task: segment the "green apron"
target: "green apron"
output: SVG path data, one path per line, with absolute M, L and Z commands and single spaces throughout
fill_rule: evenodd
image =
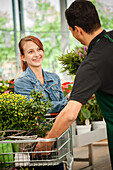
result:
M 110 156 L 112 169 L 113 169 L 113 95 L 107 94 L 100 91 L 97 91 L 95 94 L 97 101 L 101 110 L 106 123 L 107 133 L 108 143 Z M 113 42 L 113 39 L 106 34 L 103 36 L 108 39 L 109 39 L 110 42 Z M 98 42 L 102 39 L 98 39 L 97 42 Z
M 109 149 L 111 162 L 112 168 L 113 170 L 113 95 L 111 95 L 101 92 L 100 93 L 99 91 L 95 93 L 96 98 L 98 103 L 101 110 L 106 123 L 107 132 L 108 142 Z

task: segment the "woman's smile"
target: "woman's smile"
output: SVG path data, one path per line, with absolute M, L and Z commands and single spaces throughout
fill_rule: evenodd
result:
M 30 41 L 29 41 L 25 43 L 23 47 L 24 51 L 24 53 L 23 60 L 27 62 L 27 63 L 30 68 L 35 67 L 42 67 L 42 64 L 44 56 L 43 50 L 40 49 L 34 42 Z
M 32 59 L 32 61 L 39 62 L 41 58 L 42 57 L 40 57 Z

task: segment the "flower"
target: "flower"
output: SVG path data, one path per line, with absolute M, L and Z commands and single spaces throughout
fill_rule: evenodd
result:
M 1 80 L 0 83 L 0 93 L 3 93 L 14 92 L 14 79 L 10 80 L 9 81 L 7 80 Z
M 26 132 L 34 131 L 33 132 L 33 134 L 37 134 L 38 136 L 43 137 L 45 136 L 47 131 L 52 127 L 52 124 L 50 123 L 48 124 L 46 119 L 45 116 L 51 107 L 52 106 L 51 102 L 43 97 L 42 92 L 40 92 L 32 91 L 30 94 L 32 99 L 30 100 L 28 100 L 27 96 L 19 95 L 21 94 L 16 94 L 12 92 L 8 93 L 4 93 L 0 94 L 0 119 L 1 121 L 0 126 L 0 130 L 2 131 L 10 129 L 11 130 L 26 130 Z M 36 125 L 39 124 L 39 126 Z
M 69 52 L 67 50 L 67 54 L 64 55 L 63 53 L 59 58 L 58 56 L 58 59 L 63 66 L 61 72 L 64 72 L 68 70 L 69 71 L 69 75 L 76 75 L 77 70 L 82 61 L 84 60 L 87 55 L 87 47 L 83 46 L 85 47 L 77 47 Z
M 62 88 L 62 92 L 63 90 L 64 96 L 65 96 L 72 91 L 72 88 L 73 82 L 64 82 L 61 86 Z
M 14 90 L 14 79 L 13 79 L 8 82 L 10 90 L 11 90 L 12 87 Z

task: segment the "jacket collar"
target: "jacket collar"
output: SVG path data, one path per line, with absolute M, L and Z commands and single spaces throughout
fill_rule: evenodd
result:
M 54 80 L 49 72 L 46 72 L 42 69 L 44 77 L 44 81 L 54 81 Z
M 48 81 L 54 81 L 54 80 L 49 72 L 46 72 L 42 69 L 43 74 L 44 78 L 44 83 L 46 83 Z M 29 65 L 26 70 L 26 71 L 29 75 L 29 78 L 36 82 L 37 82 L 38 79 L 37 78 L 33 72 L 30 68 Z

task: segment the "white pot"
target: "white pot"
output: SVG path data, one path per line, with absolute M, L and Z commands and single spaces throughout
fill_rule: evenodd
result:
M 105 121 L 92 121 L 92 130 L 95 130 L 101 128 L 105 128 L 106 126 L 106 125 Z
M 30 157 L 29 153 L 15 153 L 15 165 L 16 167 L 21 166 L 29 166 L 30 162 Z
M 77 135 L 83 134 L 88 132 L 91 131 L 91 125 L 76 125 Z

